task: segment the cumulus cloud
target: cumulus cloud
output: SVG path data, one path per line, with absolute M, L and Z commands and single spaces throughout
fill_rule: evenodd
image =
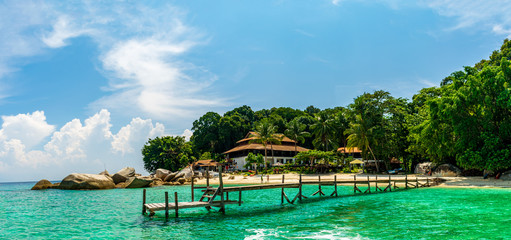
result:
M 83 122 L 78 119 L 74 119 L 57 130 L 51 125 L 47 123 L 43 112 L 37 111 L 31 114 L 22 114 L 15 116 L 2 116 L 4 122 L 0 131 L 0 181 L 35 180 L 42 178 L 59 179 L 72 172 L 79 172 L 94 173 L 99 172 L 106 168 L 111 171 L 116 171 L 121 168 L 127 166 L 135 167 L 139 172 L 144 172 L 142 158 L 140 150 L 148 138 L 164 135 L 164 126 L 159 123 L 153 124 L 152 120 L 135 118 L 128 124 L 124 126 L 116 133 L 111 132 L 111 123 L 110 112 L 103 109 Z M 25 132 L 32 132 L 33 139 L 27 136 Z M 24 174 L 18 173 L 21 168 Z M 51 135 L 48 141 L 44 140 Z
M 50 125 L 46 122 L 46 118 L 43 111 L 37 111 L 31 114 L 19 114 L 15 116 L 2 116 L 3 123 L 0 132 L 0 141 L 2 138 L 7 139 L 13 139 L 20 140 L 25 146 L 30 148 L 40 143 L 43 139 L 47 137 L 55 130 L 55 126 Z

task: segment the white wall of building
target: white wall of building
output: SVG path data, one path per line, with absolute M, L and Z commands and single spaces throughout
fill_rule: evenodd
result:
M 280 162 L 284 164 L 288 163 L 292 163 L 294 162 L 294 158 L 290 157 L 283 157 L 275 156 L 274 158 L 270 157 L 267 158 L 268 162 L 271 164 L 273 164 L 277 162 Z M 233 161 L 237 163 L 235 169 L 238 170 L 247 170 L 244 167 L 247 162 L 246 160 L 247 156 L 243 156 L 241 157 L 231 158 Z

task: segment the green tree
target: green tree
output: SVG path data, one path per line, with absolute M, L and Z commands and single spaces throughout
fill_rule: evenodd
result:
M 379 165 L 376 161 L 377 160 L 371 147 L 371 140 L 373 128 L 369 126 L 365 120 L 360 115 L 356 115 L 356 121 L 350 124 L 350 128 L 345 131 L 348 136 L 348 147 L 357 147 L 362 150 L 365 151 L 369 150 L 372 156 L 375 161 L 377 172 L 380 172 Z
M 256 142 L 262 144 L 264 148 L 265 152 L 264 161 L 265 159 L 265 169 L 268 163 L 267 154 L 267 145 L 269 144 L 278 143 L 279 139 L 275 132 L 276 128 L 268 119 L 262 119 L 256 126 L 256 128 L 253 135 L 254 139 L 250 142 Z M 272 150 L 273 152 L 273 147 Z
M 309 133 L 305 131 L 306 126 L 298 121 L 297 119 L 294 119 L 288 123 L 284 134 L 289 138 L 295 141 L 295 153 L 296 155 L 298 153 L 297 149 L 297 145 L 299 142 L 302 143 L 305 141 L 305 137 L 309 136 L 310 134 Z
M 301 152 L 296 155 L 296 160 L 300 162 L 304 161 L 302 162 L 308 161 L 311 166 L 313 165 L 316 160 L 321 161 L 321 163 L 329 163 L 334 155 L 334 153 L 330 151 L 310 150 L 309 151 Z
M 172 171 L 176 171 L 190 163 L 194 160 L 191 144 L 185 141 L 184 137 L 176 136 L 178 137 L 166 136 L 164 137 L 157 137 L 153 139 L 149 139 L 142 149 L 143 160 L 145 169 L 150 172 L 154 172 L 156 169 L 161 168 L 167 169 Z
M 217 152 L 219 140 L 218 124 L 219 124 L 221 117 L 220 115 L 214 112 L 208 112 L 201 117 L 197 120 L 193 122 L 193 126 L 192 128 L 193 134 L 190 140 L 192 141 L 194 146 L 198 152 Z
M 261 154 L 257 154 L 249 153 L 246 159 L 247 164 L 243 167 L 247 168 L 250 166 L 252 166 L 255 170 L 256 171 L 255 174 L 258 174 L 258 172 L 257 172 L 260 165 L 266 163 L 264 162 L 264 158 Z
M 314 138 L 313 143 L 316 148 L 325 150 L 327 151 L 335 148 L 335 144 L 333 141 L 333 137 L 335 130 L 334 121 L 331 117 L 327 112 L 322 111 L 316 115 L 316 121 L 311 127 Z

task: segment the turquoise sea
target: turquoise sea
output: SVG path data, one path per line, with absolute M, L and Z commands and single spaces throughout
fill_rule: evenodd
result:
M 142 189 L 122 189 L 91 191 L 75 191 L 53 190 L 33 191 L 29 190 L 35 183 L 0 183 L 0 239 L 221 239 L 503 239 L 511 237 L 511 189 L 468 189 L 424 188 L 385 193 L 353 195 L 352 187 L 339 187 L 339 192 L 345 196 L 335 198 L 314 196 L 295 205 L 285 204 L 280 206 L 280 189 L 274 189 L 244 192 L 243 196 L 244 204 L 240 207 L 236 205 L 227 205 L 226 214 L 200 209 L 185 209 L 180 211 L 180 218 L 174 219 L 172 211 L 170 221 L 165 221 L 164 212 L 160 212 L 153 217 L 141 216 Z M 147 189 L 148 202 L 163 202 L 165 190 L 172 196 L 174 191 L 178 192 L 180 200 L 190 201 L 190 186 L 164 186 Z M 304 186 L 304 193 L 311 194 L 317 190 L 317 186 Z M 287 189 L 286 193 L 294 198 L 297 189 Z M 333 187 L 323 187 L 328 195 Z

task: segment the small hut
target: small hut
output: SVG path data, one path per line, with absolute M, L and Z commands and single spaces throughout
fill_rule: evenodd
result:
M 211 170 L 215 170 L 217 166 L 218 166 L 221 164 L 211 159 L 207 159 L 205 160 L 199 160 L 193 163 L 193 169 L 196 170 L 206 170 L 210 171 Z

